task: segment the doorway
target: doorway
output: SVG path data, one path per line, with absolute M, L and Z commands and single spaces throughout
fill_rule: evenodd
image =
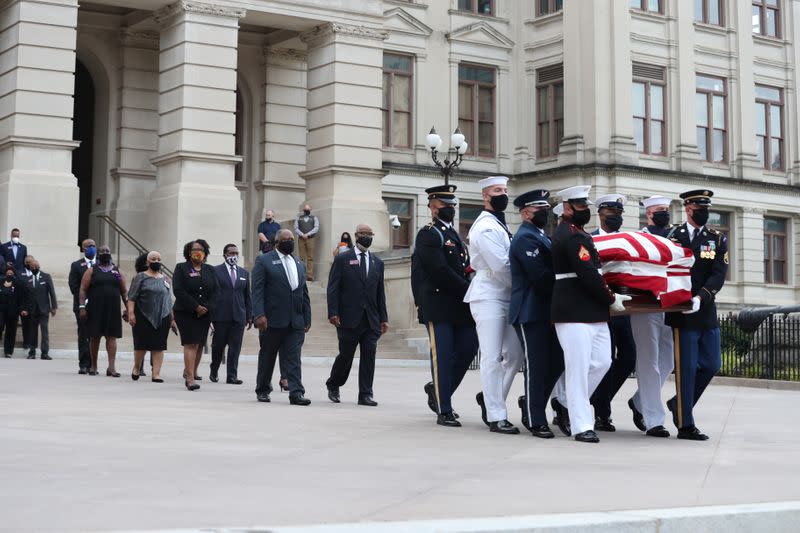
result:
M 73 139 L 80 142 L 80 146 L 72 151 L 72 173 L 76 177 L 79 190 L 79 207 L 78 246 L 81 241 L 89 236 L 90 214 L 92 210 L 92 189 L 93 147 L 95 116 L 95 85 L 90 73 L 80 61 L 76 61 L 73 118 Z

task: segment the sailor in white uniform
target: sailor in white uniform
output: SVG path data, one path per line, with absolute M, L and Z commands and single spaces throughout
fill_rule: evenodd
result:
M 511 296 L 511 275 L 509 255 L 511 236 L 505 221 L 504 212 L 508 204 L 507 176 L 493 176 L 480 181 L 484 203 L 484 208 L 473 224 L 469 232 L 469 249 L 472 266 L 476 273 L 463 300 L 468 303 L 476 325 L 481 354 L 480 367 L 482 390 L 476 398 L 482 410 L 482 418 L 492 432 L 507 434 L 517 434 L 520 430 L 508 421 L 506 399 L 514 378 L 520 369 L 523 361 L 523 351 L 515 331 L 508 321 L 508 314 Z

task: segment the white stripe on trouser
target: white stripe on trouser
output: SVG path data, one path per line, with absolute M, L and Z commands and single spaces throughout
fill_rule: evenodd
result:
M 521 367 L 523 358 L 521 345 L 514 329 L 507 321 L 509 302 L 498 300 L 482 300 L 470 302 L 471 313 L 475 321 L 480 348 L 480 369 L 482 389 L 487 412 L 487 421 L 492 422 L 507 419 L 506 399 L 516 374 Z
M 636 370 L 638 389 L 633 398 L 634 404 L 644 417 L 644 424 L 648 429 L 664 424 L 666 412 L 661 396 L 662 387 L 674 368 L 674 345 L 672 329 L 664 324 L 664 313 L 648 313 L 631 315 L 631 324 L 637 353 Z
M 600 323 L 555 323 L 558 338 L 564 352 L 567 407 L 569 411 L 572 435 L 576 435 L 594 428 L 594 418 L 589 399 L 592 394 L 610 367 L 611 357 L 610 334 L 607 322 Z
M 526 365 L 524 365 L 524 380 L 526 400 L 525 405 L 526 414 L 529 426 L 533 424 L 531 411 L 530 407 L 532 400 L 530 396 L 530 383 L 531 361 L 528 360 Z M 528 356 L 528 343 L 525 332 L 524 324 L 521 324 L 519 329 L 522 337 L 522 343 L 523 355 L 527 360 Z

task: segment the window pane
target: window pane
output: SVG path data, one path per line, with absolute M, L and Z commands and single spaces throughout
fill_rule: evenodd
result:
M 772 283 L 786 283 L 785 266 L 785 261 L 775 261 L 773 264 L 773 276 Z
M 459 0 L 458 3 L 458 9 L 461 10 L 471 10 L 472 8 L 472 0 Z
M 663 98 L 663 87 L 658 85 L 651 85 L 650 98 L 650 106 L 651 118 L 657 120 L 663 120 L 663 111 L 664 107 Z
M 539 125 L 539 156 L 546 156 L 550 155 L 550 148 L 549 123 L 546 122 Z
M 777 11 L 769 8 L 766 12 L 766 35 L 774 37 L 777 36 Z
M 558 147 L 563 140 L 564 136 L 564 120 L 559 120 L 555 122 L 556 130 L 556 152 L 559 152 Z
M 766 0 L 766 4 L 769 6 L 776 7 L 778 6 L 779 0 Z
M 538 108 L 537 115 L 538 113 L 537 121 L 541 122 L 549 120 L 550 116 L 549 111 L 550 108 L 548 104 L 549 100 L 548 97 L 548 87 L 543 87 L 538 90 Z
M 494 129 L 494 125 L 490 123 L 479 123 L 479 155 L 493 155 Z
M 478 12 L 482 14 L 488 15 L 492 15 L 492 0 L 478 0 Z
M 478 92 L 479 102 L 479 120 L 484 121 L 493 121 L 493 89 L 481 87 Z
M 707 129 L 703 127 L 696 127 L 697 135 L 697 146 L 700 153 L 701 160 L 708 160 L 707 145 Z
M 769 217 L 764 217 L 764 231 L 771 233 L 786 233 L 786 220 L 781 218 Z
M 656 12 L 660 12 L 660 8 L 659 3 L 660 5 L 660 0 L 648 0 L 648 10 L 651 11 Z
M 388 128 L 389 120 L 389 111 L 383 111 L 382 115 L 382 124 L 383 138 L 383 142 L 385 146 L 390 146 L 391 142 L 389 135 L 389 126 Z
M 405 147 L 409 146 L 409 113 L 402 112 L 395 112 L 393 116 L 392 131 L 392 142 L 393 146 L 401 146 Z
M 468 119 L 472 118 L 472 86 L 466 85 L 459 85 L 459 118 L 464 119 Z
M 490 69 L 485 69 L 471 66 L 461 65 L 459 67 L 459 80 L 468 81 L 475 81 L 485 83 L 494 83 L 494 71 Z
M 633 136 L 637 146 L 637 150 L 642 153 L 645 149 L 644 144 L 644 135 L 645 121 L 644 119 L 634 118 L 633 123 Z
M 631 8 L 640 9 L 641 9 L 642 4 L 642 0 L 630 0 L 630 4 L 629 4 Z
M 712 226 L 716 229 L 720 229 L 722 228 L 727 229 L 729 226 L 729 213 L 713 211 L 710 211 L 709 214 L 708 224 Z
M 781 132 L 781 106 L 770 106 L 770 135 L 774 137 L 778 138 L 782 137 Z
M 707 107 L 708 103 L 707 94 L 698 93 L 696 96 L 696 122 L 698 126 L 708 126 L 708 111 Z
M 394 76 L 393 93 L 393 103 L 395 111 L 410 111 L 410 82 L 411 78 L 400 75 L 398 76 Z
M 712 105 L 713 127 L 720 129 L 725 129 L 725 98 L 722 96 L 712 96 Z
M 719 92 L 724 92 L 725 87 L 723 79 L 709 77 L 698 75 L 696 77 L 696 84 L 697 88 Z
M 633 107 L 633 115 L 639 117 L 645 117 L 645 90 L 646 86 L 644 83 L 634 82 L 633 87 L 632 101 Z
M 713 162 L 720 162 L 724 161 L 725 152 L 724 148 L 725 142 L 725 132 L 718 130 L 713 130 L 712 144 L 713 158 Z
M 757 153 L 757 158 L 761 165 L 764 166 L 766 158 L 766 145 L 767 141 L 765 137 L 759 136 L 756 143 Z
M 782 168 L 782 144 L 780 139 L 771 139 L 771 169 L 778 170 Z
M 771 101 L 780 102 L 780 89 L 760 85 L 756 85 L 756 94 L 757 98 Z
M 554 99 L 554 118 L 559 119 L 563 118 L 563 85 L 553 85 Z
M 558 11 L 563 9 L 563 0 L 555 0 L 555 10 Z
M 663 152 L 662 139 L 663 123 L 659 121 L 651 121 L 650 138 L 650 153 L 655 154 L 659 154 Z
M 537 0 L 538 9 L 538 13 L 541 14 L 545 14 L 549 13 L 549 0 Z
M 755 111 L 756 135 L 766 135 L 766 105 L 757 102 Z
M 406 216 L 410 216 L 410 207 L 411 203 L 409 200 L 397 199 L 384 199 L 387 206 L 387 210 L 390 215 Z
M 752 8 L 752 27 L 753 33 L 761 34 L 761 8 L 754 5 Z
M 721 19 L 720 0 L 708 0 L 708 23 L 716 25 L 721 25 Z
M 695 2 L 694 17 L 696 21 L 703 22 L 703 6 L 704 0 L 695 0 Z
M 482 205 L 461 204 L 458 206 L 459 214 L 459 218 L 461 222 L 472 222 L 479 216 L 483 209 Z
M 773 236 L 773 243 L 772 248 L 773 256 L 773 260 L 785 260 L 785 254 L 784 245 L 785 241 L 784 237 L 780 236 Z
M 382 109 L 388 109 L 388 100 L 389 84 L 390 74 L 383 74 L 383 92 Z
M 412 72 L 412 62 L 410 56 L 391 54 L 384 54 L 383 61 L 383 65 L 385 69 L 398 70 L 406 72 Z

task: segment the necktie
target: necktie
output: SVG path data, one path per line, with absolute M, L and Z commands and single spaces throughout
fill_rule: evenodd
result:
M 360 256 L 360 265 L 361 275 L 363 280 L 366 280 L 367 276 L 367 267 L 365 257 L 365 253 L 361 251 Z
M 236 284 L 237 275 L 236 274 L 235 266 L 231 265 L 230 270 L 230 277 L 233 288 Z

